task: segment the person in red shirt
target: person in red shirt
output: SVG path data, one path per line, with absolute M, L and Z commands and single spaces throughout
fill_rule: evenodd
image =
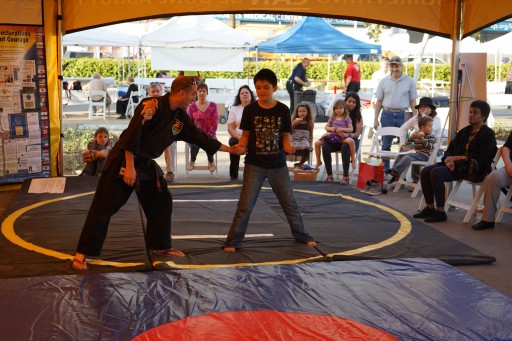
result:
M 344 88 L 344 92 L 354 92 L 358 93 L 360 89 L 360 85 L 361 71 L 359 64 L 353 61 L 353 56 L 354 55 L 350 54 L 345 55 L 345 59 L 348 65 L 344 75 L 344 82 L 345 86 Z

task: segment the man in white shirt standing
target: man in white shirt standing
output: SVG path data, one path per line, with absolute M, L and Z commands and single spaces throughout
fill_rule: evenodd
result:
M 402 73 L 402 61 L 400 57 L 396 56 L 391 58 L 389 62 L 390 68 L 390 74 L 382 79 L 377 87 L 376 96 L 374 126 L 375 130 L 380 125 L 384 127 L 401 127 L 405 120 L 404 115 L 408 108 L 411 108 L 413 116 L 417 114 L 416 104 L 417 94 L 416 85 L 413 79 L 409 76 Z M 382 151 L 389 151 L 393 140 L 393 136 L 384 136 L 382 140 Z M 384 160 L 385 169 L 389 169 L 389 160 Z M 380 124 L 379 123 L 379 114 L 380 116 Z

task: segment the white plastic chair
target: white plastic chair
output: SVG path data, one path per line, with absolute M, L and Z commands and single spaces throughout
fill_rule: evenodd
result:
M 94 90 L 89 92 L 89 104 L 88 115 L 89 119 L 96 118 L 101 118 L 106 119 L 107 107 L 107 95 L 106 91 L 100 90 Z M 93 98 L 97 96 L 102 96 L 102 100 L 98 101 L 94 101 Z M 98 109 L 103 109 L 100 113 Z M 96 112 L 94 112 L 94 109 L 96 109 Z
M 134 102 L 134 96 L 138 101 L 139 99 L 139 92 L 137 91 L 132 91 L 128 100 L 128 104 L 126 110 L 125 116 L 128 117 L 132 117 L 134 114 L 135 109 L 139 103 L 138 102 L 140 101 Z
M 373 157 L 380 158 L 391 158 L 393 159 L 397 157 L 399 150 L 399 145 L 396 146 L 396 151 L 381 151 L 381 141 L 382 137 L 387 136 L 400 136 L 400 127 L 384 127 L 378 126 L 377 130 L 374 134 L 371 147 L 369 152 L 364 152 L 363 154 Z M 393 149 L 394 145 L 392 143 L 391 148 Z
M 189 163 L 190 159 L 190 147 L 188 143 L 186 143 L 185 146 L 185 173 L 187 178 L 189 173 L 190 172 L 187 167 Z M 197 159 L 193 170 L 205 170 L 209 171 L 208 165 L 197 165 Z M 218 178 L 218 170 L 217 153 L 214 154 L 215 174 L 216 178 Z
M 472 216 L 476 211 L 477 206 L 480 204 L 480 200 L 483 194 L 483 189 L 481 185 L 484 182 L 473 182 L 466 180 L 459 180 L 454 182 L 455 183 L 446 201 L 445 206 L 445 211 L 448 211 L 449 207 L 451 206 L 466 210 L 467 212 L 462 222 L 469 222 Z M 472 200 L 469 205 L 466 203 L 456 200 L 456 196 L 459 189 L 462 184 L 470 184 L 472 187 Z M 493 160 L 492 169 L 494 170 L 501 156 L 501 148 L 499 148 Z
M 414 189 L 411 195 L 412 198 L 416 197 L 418 193 L 421 188 L 420 180 L 416 183 L 406 180 L 407 173 L 412 166 L 418 166 L 422 168 L 426 166 L 434 164 L 437 160 L 437 154 L 442 142 L 442 133 L 436 138 L 436 143 L 428 160 L 426 161 L 414 161 L 410 163 L 407 167 L 401 174 L 394 188 L 393 192 L 398 192 L 402 185 L 410 187 Z
M 361 160 L 361 155 L 363 142 L 366 131 L 367 126 L 363 125 L 360 136 L 358 148 L 357 148 L 355 153 L 356 161 L 356 168 L 349 173 L 349 184 L 351 184 L 353 180 L 355 175 L 358 174 L 359 165 Z M 337 151 L 333 154 L 335 154 L 335 167 L 332 171 L 333 175 L 336 180 L 343 176 L 343 172 L 342 167 L 340 162 L 341 156 L 341 151 Z
M 509 213 L 512 214 L 512 207 L 509 207 L 511 196 L 512 198 L 512 186 L 510 186 L 508 190 L 507 194 L 503 200 L 500 205 L 500 208 L 496 215 L 495 222 L 501 222 L 502 218 L 505 213 Z

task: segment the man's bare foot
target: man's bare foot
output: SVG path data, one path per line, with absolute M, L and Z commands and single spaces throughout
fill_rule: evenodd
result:
M 318 244 L 317 243 L 316 241 L 310 241 L 306 243 L 307 246 L 314 247 Z
M 87 264 L 85 255 L 78 253 L 77 252 L 72 261 L 72 268 L 79 271 L 85 271 L 89 270 L 88 264 Z
M 224 251 L 229 252 L 234 252 L 237 250 L 233 247 L 224 247 L 224 249 L 223 247 Z

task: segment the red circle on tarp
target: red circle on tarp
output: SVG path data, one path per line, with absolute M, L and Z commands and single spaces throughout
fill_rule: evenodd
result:
M 320 340 L 325 341 L 330 340 L 334 341 L 343 340 L 380 340 L 385 341 L 390 340 L 397 341 L 397 338 L 383 331 L 365 324 L 340 317 L 292 312 L 264 311 L 239 311 L 231 312 L 209 313 L 205 315 L 190 317 L 159 326 L 143 333 L 133 339 L 135 341 L 145 341 L 168 340 L 178 341 L 183 340 L 264 340 Z

